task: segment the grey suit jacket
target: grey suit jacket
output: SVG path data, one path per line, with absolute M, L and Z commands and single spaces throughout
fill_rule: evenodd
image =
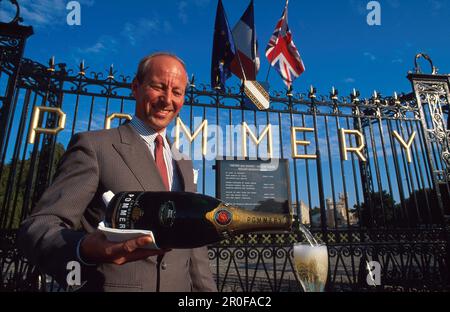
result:
M 146 145 L 129 124 L 115 129 L 87 132 L 78 134 L 73 137 L 66 152 L 62 158 L 52 184 L 45 192 L 30 216 L 22 223 L 18 237 L 19 248 L 29 260 L 45 272 L 55 277 L 61 285 L 66 285 L 67 263 L 77 259 L 76 252 L 77 243 L 85 234 L 94 231 L 104 216 L 105 207 L 100 196 L 106 191 L 110 190 L 115 193 L 122 191 L 164 191 L 164 186 L 153 159 Z M 159 272 L 160 291 L 218 291 L 211 273 L 206 247 L 193 249 L 175 250 L 166 253 L 158 270 L 156 256 L 122 265 L 102 264 L 95 266 L 81 266 L 82 280 L 88 282 L 80 289 L 91 291 L 155 291 Z M 182 186 L 186 192 L 196 192 L 196 187 L 193 182 L 192 162 L 188 160 L 177 160 L 177 167 Z

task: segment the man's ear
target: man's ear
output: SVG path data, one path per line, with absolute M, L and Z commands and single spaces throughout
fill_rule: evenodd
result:
M 139 87 L 139 83 L 137 79 L 135 78 L 134 78 L 131 85 L 133 97 L 136 98 L 136 96 L 137 88 Z

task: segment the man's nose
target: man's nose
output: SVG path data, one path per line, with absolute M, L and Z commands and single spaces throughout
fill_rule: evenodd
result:
M 171 104 L 172 102 L 173 96 L 170 91 L 171 90 L 165 90 L 162 95 L 161 97 L 162 101 L 166 104 Z

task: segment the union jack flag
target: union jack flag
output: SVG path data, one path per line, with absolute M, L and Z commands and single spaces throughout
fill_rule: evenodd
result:
M 287 2 L 282 15 L 276 26 L 266 49 L 266 55 L 271 65 L 278 71 L 287 87 L 289 88 L 294 80 L 305 71 L 305 67 L 298 51 L 292 39 L 292 35 L 288 26 L 288 0 Z

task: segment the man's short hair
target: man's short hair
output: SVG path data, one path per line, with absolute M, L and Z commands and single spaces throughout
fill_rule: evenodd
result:
M 147 73 L 149 65 L 152 59 L 159 56 L 167 56 L 172 58 L 178 61 L 183 67 L 187 76 L 187 71 L 185 63 L 177 56 L 175 54 L 168 52 L 156 52 L 145 57 L 141 60 L 138 66 L 136 77 L 137 81 L 141 84 L 143 82 Z

